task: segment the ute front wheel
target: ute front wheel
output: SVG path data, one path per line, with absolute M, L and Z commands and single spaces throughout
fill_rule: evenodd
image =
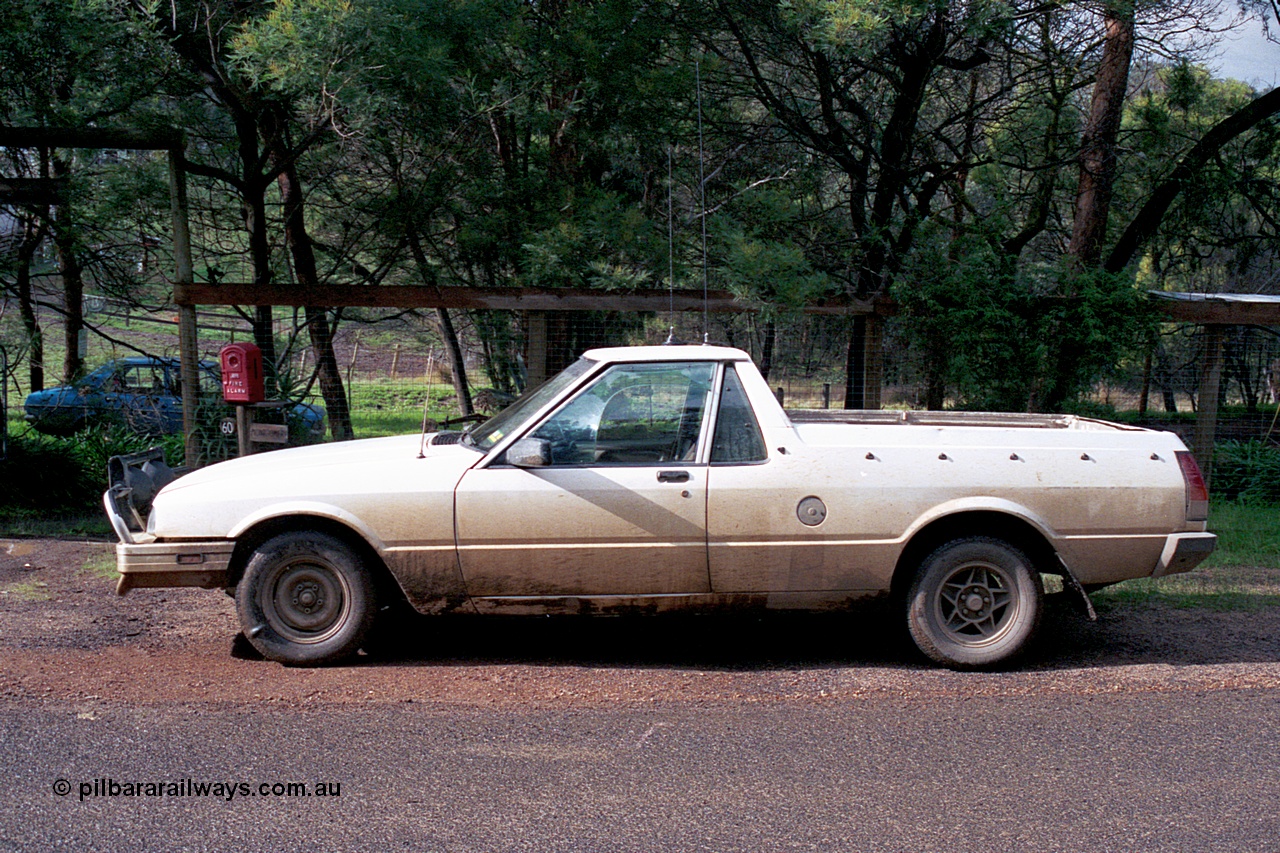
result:
M 254 552 L 236 591 L 237 611 L 246 637 L 266 658 L 290 665 L 318 665 L 339 661 L 356 653 L 373 623 L 377 607 L 375 586 L 360 556 L 343 541 L 326 533 L 300 531 L 281 534 L 267 541 Z
M 1006 541 L 975 536 L 946 543 L 930 554 L 922 563 L 909 592 L 907 614 L 908 628 L 918 648 L 932 660 L 957 669 L 976 669 L 1003 664 L 1025 650 L 1038 625 L 1042 609 L 1043 589 L 1040 577 L 1029 557 Z

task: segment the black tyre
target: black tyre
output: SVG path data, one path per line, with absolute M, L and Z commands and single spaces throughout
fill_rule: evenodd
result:
M 289 665 L 319 665 L 339 661 L 357 653 L 377 614 L 377 596 L 372 577 L 358 554 L 339 538 L 319 532 L 300 531 L 282 534 L 267 541 L 254 552 L 236 591 L 237 611 L 245 636 L 266 658 Z
M 1020 550 L 1003 540 L 981 537 L 954 540 L 933 551 L 922 563 L 907 597 L 907 624 L 917 648 L 931 659 L 954 669 L 980 669 L 1006 663 L 1026 649 L 1040 621 L 1044 595 L 1041 579 L 1031 560 Z

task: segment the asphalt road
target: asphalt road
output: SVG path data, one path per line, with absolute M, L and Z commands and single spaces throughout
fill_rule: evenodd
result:
M 235 614 L 229 598 L 199 590 L 142 590 L 119 599 L 98 566 L 109 549 L 93 543 L 12 543 L 0 553 L 0 853 L 7 851 L 977 851 L 1280 851 L 1280 572 L 1237 571 L 1226 579 L 1252 599 L 1234 606 L 1183 607 L 1161 600 L 1105 606 L 1091 625 L 1060 602 L 1049 607 L 1036 650 L 1014 671 L 958 674 L 932 667 L 888 637 L 895 632 L 875 608 L 845 616 L 718 620 L 428 620 L 387 649 L 338 668 L 292 669 L 234 654 Z
M 0 850 L 544 850 L 548 851 L 997 850 L 1280 851 L 1280 697 L 1275 690 L 1230 689 L 1075 695 L 736 703 L 514 710 L 406 703 L 312 709 L 228 706 L 108 708 L 1 706 Z M 289 782 L 338 784 L 338 796 L 272 796 L 260 785 Z M 234 796 L 193 796 L 189 789 L 148 796 L 144 783 L 225 783 Z M 143 783 L 140 796 L 110 795 L 111 784 Z M 61 779 L 70 785 L 66 796 L 54 792 Z

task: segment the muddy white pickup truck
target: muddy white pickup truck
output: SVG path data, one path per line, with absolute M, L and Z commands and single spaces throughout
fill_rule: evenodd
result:
M 404 600 L 419 612 L 624 614 L 680 610 L 767 609 L 831 610 L 872 595 L 894 602 L 922 653 L 945 665 L 966 669 L 1003 664 L 1026 647 L 1041 617 L 1044 575 L 1056 575 L 1087 604 L 1087 590 L 1127 579 L 1189 571 L 1213 550 L 1217 538 L 1206 530 L 1208 493 L 1195 461 L 1173 434 L 1070 416 L 876 411 L 784 412 L 745 352 L 711 345 L 596 349 L 498 415 L 471 429 L 290 449 L 217 464 L 172 480 L 157 453 L 114 459 L 105 504 L 118 536 L 119 592 L 141 587 L 197 586 L 233 593 L 245 635 L 266 657 L 289 664 L 321 664 L 359 650 L 381 609 Z

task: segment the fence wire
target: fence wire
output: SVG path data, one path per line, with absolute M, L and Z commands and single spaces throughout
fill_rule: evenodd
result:
M 316 359 L 301 310 L 277 308 L 273 316 L 280 386 L 293 402 L 326 407 L 330 425 L 346 411 L 356 437 L 415 432 L 427 421 L 442 426 L 498 411 L 546 373 L 553 373 L 591 347 L 679 342 L 724 344 L 748 351 L 786 408 L 843 408 L 845 401 L 845 368 L 852 322 L 845 316 L 684 312 L 649 314 L 615 311 L 532 313 L 494 310 L 448 311 L 448 325 L 456 339 L 465 385 L 455 380 L 455 359 L 442 312 L 344 309 L 335 317 L 333 349 L 344 397 L 325 399 L 316 372 Z M 1193 448 L 1198 414 L 1204 410 L 1206 389 L 1213 389 L 1217 403 L 1213 474 L 1216 495 L 1280 504 L 1280 407 L 1280 328 L 1250 326 L 1222 327 L 1216 336 L 1201 326 L 1164 324 L 1145 352 L 1114 366 L 1080 403 L 1079 413 L 1177 432 Z M 174 312 L 143 312 L 103 299 L 88 306 L 87 369 L 141 352 L 173 359 L 179 354 Z M 900 318 L 888 318 L 884 331 L 883 406 L 894 408 L 924 408 L 927 359 L 911 347 Z M 224 344 L 252 339 L 249 317 L 229 307 L 199 311 L 200 357 L 214 360 Z M 5 396 L 13 401 L 0 435 L 24 433 L 21 402 L 31 388 L 26 349 L 5 367 Z M 212 392 L 202 403 L 202 439 L 209 459 L 234 455 L 235 440 L 222 433 L 227 414 Z M 43 316 L 45 375 L 56 378 L 63 358 L 58 316 Z M 13 345 L 14 328 L 4 328 L 4 341 Z

